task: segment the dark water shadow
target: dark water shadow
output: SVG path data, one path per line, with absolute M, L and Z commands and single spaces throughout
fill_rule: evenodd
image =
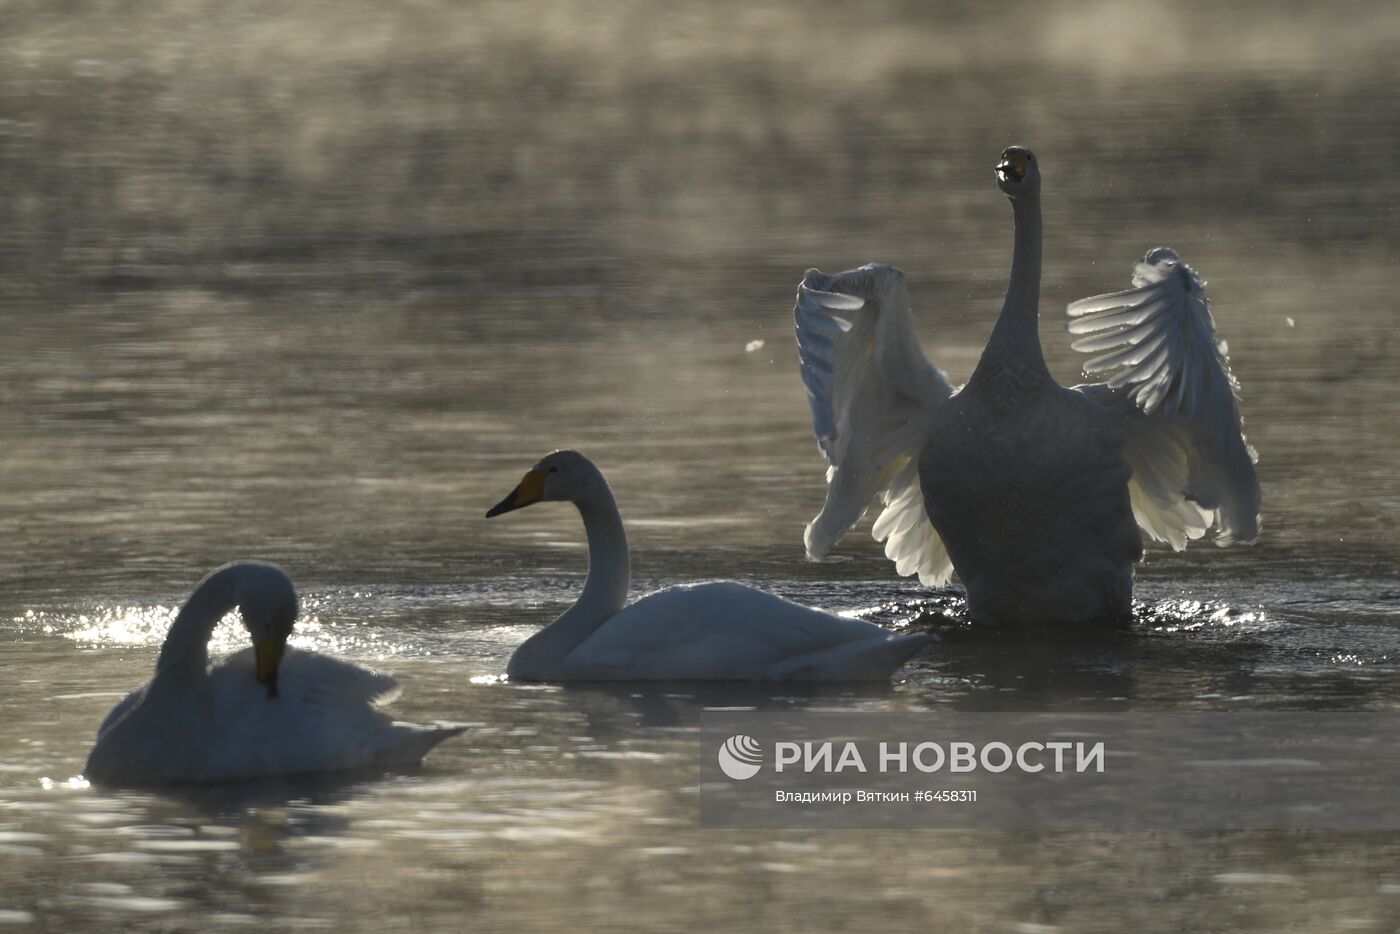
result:
M 1044 623 L 990 627 L 972 623 L 962 592 L 950 589 L 897 606 L 884 607 L 881 612 L 906 619 L 910 629 L 928 631 L 938 638 L 929 669 L 944 681 L 924 692 L 931 698 L 966 710 L 1123 709 L 1169 697 L 1178 702 L 1199 699 L 1208 706 L 1211 699 L 1248 694 L 1255 690 L 1255 670 L 1275 652 L 1263 631 L 1232 628 L 1234 622 L 1249 615 L 1220 604 L 1174 601 L 1137 601 L 1130 623 Z
M 782 683 L 735 681 L 637 681 L 563 685 L 562 699 L 587 718 L 592 734 L 599 738 L 622 737 L 639 727 L 669 729 L 698 728 L 706 715 L 716 711 L 739 709 L 758 712 L 789 712 L 829 704 L 847 706 L 853 703 L 887 701 L 897 693 L 891 682 L 827 683 Z

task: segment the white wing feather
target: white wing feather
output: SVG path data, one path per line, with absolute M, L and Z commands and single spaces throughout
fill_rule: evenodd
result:
M 872 531 L 902 576 L 916 573 L 927 586 L 945 584 L 953 572 L 950 558 L 925 511 L 916 463 L 933 415 L 952 392 L 944 376 L 925 358 L 914 333 L 903 272 L 891 266 L 869 265 L 832 277 L 811 268 L 800 284 L 794 311 L 802 377 L 808 392 L 818 444 L 829 464 L 827 497 L 823 509 L 806 527 L 805 542 L 809 558 L 822 558 L 880 495 L 884 507 Z
M 1095 355 L 1083 366 L 1086 374 L 1114 373 L 1102 387 L 1080 387 L 1089 394 L 1122 397 L 1130 403 L 1124 454 L 1133 468 L 1130 493 L 1136 521 L 1150 536 L 1179 550 L 1214 526 L 1218 529 L 1217 543 L 1250 542 L 1258 537 L 1260 493 L 1254 463 L 1258 458 L 1246 442 L 1238 406 L 1238 384 L 1231 372 L 1224 342 L 1216 340 L 1214 322 L 1202 280 L 1173 250 L 1161 247 L 1148 252 L 1136 267 L 1131 290 L 1083 299 L 1068 305 L 1069 332 L 1080 336 L 1072 348 Z

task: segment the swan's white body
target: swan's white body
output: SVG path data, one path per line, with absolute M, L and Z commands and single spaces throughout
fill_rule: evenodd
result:
M 511 678 L 538 681 L 714 680 L 775 681 L 861 681 L 886 679 L 930 638 L 924 635 L 894 635 L 871 623 L 834 616 L 735 582 L 713 582 L 661 590 L 625 606 L 629 582 L 629 554 L 621 518 L 609 486 L 594 464 L 575 452 L 563 451 L 549 455 L 491 515 L 547 499 L 566 499 L 577 504 L 584 522 L 589 548 L 589 572 L 579 600 L 552 623 L 523 643 L 511 657 L 507 671 Z M 533 477 L 537 479 L 529 497 L 520 497 Z
M 903 273 L 894 267 L 871 265 L 832 277 L 810 269 L 800 285 L 795 313 L 801 361 L 820 447 L 830 464 L 825 507 L 806 529 L 808 555 L 823 557 L 878 495 L 884 507 L 872 530 L 901 574 L 916 574 L 930 587 L 947 583 L 955 569 L 967 589 L 970 611 L 977 621 L 1001 623 L 1129 619 L 1134 564 L 1141 555 L 1141 531 L 1178 549 L 1215 526 L 1219 544 L 1256 539 L 1259 526 L 1259 489 L 1223 344 L 1217 344 L 1203 282 L 1169 249 L 1152 250 L 1136 268 L 1133 290 L 1075 302 L 1069 309 L 1076 350 L 1105 353 L 1085 365 L 1088 372 L 1117 371 L 1107 383 L 1067 388 L 1058 385 L 1045 366 L 1037 329 L 1041 259 L 1039 176 L 1030 152 L 1013 148 L 1020 170 L 1000 178 L 1014 205 L 1015 239 L 1010 283 L 1001 313 L 972 378 L 957 392 L 923 354 L 914 334 Z
M 258 604 L 258 593 L 280 592 L 295 606 L 295 595 L 281 570 L 266 564 L 240 563 L 216 570 L 199 585 L 173 623 L 151 681 L 129 694 L 105 717 L 84 771 L 87 779 L 108 784 L 145 785 L 232 782 L 310 773 L 400 767 L 417 763 L 435 744 L 465 728 L 397 723 L 375 708 L 397 697 L 398 686 L 392 677 L 315 652 L 289 650 L 279 665 L 275 698 L 259 683 L 253 649 L 245 649 L 209 663 L 206 644 L 220 618 L 237 605 L 252 630 L 258 623 L 250 606 Z

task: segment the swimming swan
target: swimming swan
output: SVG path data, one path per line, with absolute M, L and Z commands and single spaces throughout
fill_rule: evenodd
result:
M 1115 372 L 1106 383 L 1065 388 L 1056 383 L 1044 361 L 1037 328 L 1042 249 L 1039 169 L 1031 150 L 1011 146 L 996 167 L 998 185 L 1012 203 L 1015 231 L 1010 281 L 998 320 L 971 379 L 957 392 L 924 355 L 914 334 L 903 272 L 874 264 L 831 277 L 811 268 L 799 287 L 795 314 L 800 360 L 820 448 L 829 463 L 826 504 L 805 530 L 806 549 L 813 560 L 825 555 L 878 495 L 883 507 L 872 530 L 901 575 L 917 574 L 927 586 L 944 585 L 955 570 L 965 586 L 973 620 L 991 623 L 1129 619 L 1134 564 L 1142 554 L 1140 531 L 1179 550 L 1214 526 L 1217 544 L 1254 541 L 1259 533 L 1259 487 L 1223 342 L 1217 342 L 1203 280 L 1169 248 L 1151 249 L 1136 267 L 1131 290 L 1077 301 L 1068 307 L 1074 349 L 1099 354 L 1085 364 L 1086 373 Z
M 622 521 L 612 491 L 597 466 L 575 451 L 555 451 L 536 464 L 513 491 L 487 513 L 489 518 L 542 501 L 572 501 L 582 515 L 589 549 L 589 571 L 579 600 L 559 617 L 519 646 L 506 668 L 510 678 L 535 681 L 714 680 L 783 681 L 849 681 L 886 679 L 930 639 L 925 635 L 894 635 L 872 623 L 833 616 L 732 581 L 714 582 L 664 589 L 625 606 L 629 584 L 629 552 Z
M 465 731 L 463 726 L 422 726 L 394 721 L 374 708 L 393 699 L 399 691 L 393 678 L 314 652 L 284 649 L 298 612 L 298 596 L 288 576 L 273 564 L 240 561 L 212 571 L 195 589 L 171 625 L 150 682 L 127 695 L 104 719 L 84 770 L 85 778 L 98 783 L 136 785 L 230 782 L 304 773 L 393 767 L 415 764 L 441 740 Z M 221 617 L 236 607 L 256 645 L 209 663 L 207 644 Z

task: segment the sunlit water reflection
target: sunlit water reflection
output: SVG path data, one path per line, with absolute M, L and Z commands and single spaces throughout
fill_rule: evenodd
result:
M 568 601 L 576 577 L 445 587 L 310 590 L 308 619 L 294 644 L 392 668 L 406 687 L 394 710 L 405 718 L 472 722 L 468 736 L 443 744 L 415 774 L 152 793 L 89 789 L 76 779 L 96 722 L 111 703 L 150 671 L 172 606 L 161 604 L 25 611 L 5 628 L 29 670 L 11 687 L 3 713 L 12 741 L 1 765 L 6 791 L 0 839 L 18 912 L 57 926 L 108 923 L 232 928 L 269 920 L 281 927 L 425 923 L 452 926 L 465 905 L 489 910 L 499 925 L 549 926 L 558 909 L 540 895 L 569 900 L 567 912 L 603 925 L 611 908 L 595 888 L 628 900 L 640 915 L 623 930 L 679 928 L 671 902 L 722 895 L 773 921 L 810 918 L 809 887 L 856 883 L 883 894 L 871 912 L 896 926 L 916 915 L 988 920 L 1041 910 L 1037 899 L 992 909 L 986 902 L 1027 872 L 1075 885 L 1099 861 L 1177 872 L 1197 899 L 1248 898 L 1256 887 L 1287 887 L 1271 910 L 1299 910 L 1312 902 L 1316 880 L 1343 872 L 1349 883 L 1328 897 L 1378 905 L 1398 853 L 1391 835 L 1055 835 L 1039 840 L 999 833 L 731 833 L 695 829 L 693 736 L 707 708 L 924 710 L 947 704 L 962 709 L 1392 709 L 1400 698 L 1393 647 L 1394 593 L 1355 587 L 1232 587 L 1230 596 L 1183 597 L 1166 586 L 1147 586 L 1133 629 L 1084 639 L 1031 631 L 991 638 L 968 626 L 958 592 L 927 595 L 883 581 L 767 582 L 785 595 L 901 628 L 929 629 L 940 641 L 890 687 L 791 688 L 725 685 L 632 685 L 570 688 L 511 684 L 497 679 L 514 644 Z M 240 646 L 240 627 L 227 619 L 214 638 L 220 650 Z M 42 887 L 19 881 L 44 865 Z M 1077 917 L 1084 902 L 1056 909 Z
M 1278 10 L 1262 5 L 899 4 L 417 5 L 308 2 L 289 9 L 33 6 L 9 18 L 0 53 L 0 401 L 0 925 L 41 930 L 525 930 L 1390 931 L 1400 927 L 1400 842 L 1393 833 L 1071 834 L 702 831 L 696 827 L 694 734 L 707 709 L 1030 710 L 1397 709 L 1400 705 L 1400 446 L 1394 312 L 1399 112 L 1393 4 Z M 862 529 L 819 566 L 801 560 L 801 526 L 821 504 L 822 475 L 794 362 L 789 308 L 800 272 L 886 259 L 908 269 L 921 341 L 955 383 L 971 373 L 1005 284 L 1010 215 L 990 180 L 994 154 L 1011 141 L 1034 146 L 1046 176 L 1047 245 L 1042 334 L 1051 368 L 1067 384 L 1080 378 L 1058 312 L 1068 300 L 1121 287 L 1144 249 L 1168 242 L 1204 273 L 1229 347 L 1264 488 L 1264 537 L 1255 548 L 1148 551 L 1129 631 L 983 633 L 968 626 L 962 596 L 898 580 Z M 156 793 L 87 788 L 78 776 L 98 722 L 114 701 L 148 677 L 171 614 L 204 571 L 240 556 L 286 565 L 306 599 L 294 644 L 392 671 L 404 684 L 396 715 L 472 723 L 412 774 Z M 816 606 L 939 637 L 891 686 L 818 688 L 668 685 L 571 688 L 500 680 L 511 649 L 573 599 L 585 564 L 577 516 L 561 505 L 481 519 L 538 456 L 558 445 L 582 448 L 609 474 L 631 534 L 637 592 L 675 582 L 734 577 Z M 213 649 L 241 647 L 240 629 L 226 620 Z

